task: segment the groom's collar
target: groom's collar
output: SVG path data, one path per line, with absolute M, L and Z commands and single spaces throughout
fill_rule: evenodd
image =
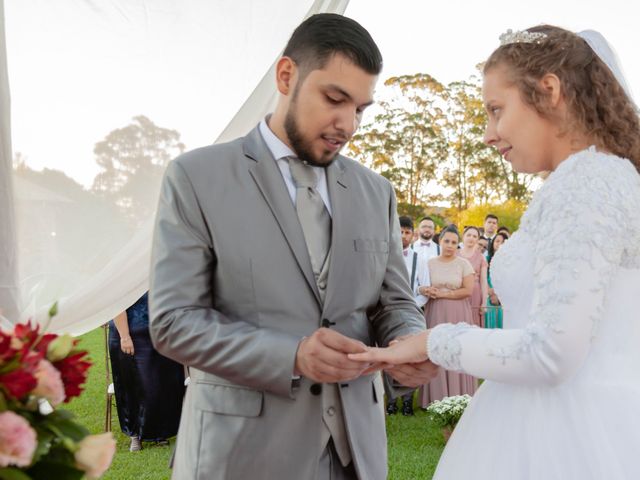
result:
M 276 160 L 287 157 L 294 157 L 296 156 L 292 149 L 281 140 L 271 129 L 267 123 L 271 115 L 269 115 L 260 122 L 258 128 L 263 139 L 271 153 Z

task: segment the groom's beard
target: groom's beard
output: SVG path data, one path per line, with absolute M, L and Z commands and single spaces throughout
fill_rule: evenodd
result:
M 296 86 L 296 91 L 294 91 L 292 100 L 284 120 L 284 129 L 293 150 L 299 159 L 307 163 L 312 166 L 321 167 L 326 167 L 331 164 L 339 152 L 319 158 L 313 154 L 312 142 L 305 138 L 299 128 L 297 117 L 295 112 L 297 104 L 297 97 L 298 91 Z

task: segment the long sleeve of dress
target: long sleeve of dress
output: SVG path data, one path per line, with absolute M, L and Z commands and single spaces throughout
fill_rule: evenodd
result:
M 637 173 L 628 161 L 590 149 L 564 161 L 536 194 L 522 220 L 520 231 L 510 241 L 510 255 L 534 254 L 534 264 L 530 308 L 529 312 L 515 312 L 527 316 L 524 328 L 493 330 L 479 329 L 463 323 L 440 325 L 432 330 L 427 345 L 428 355 L 433 362 L 451 370 L 461 371 L 477 377 L 508 383 L 527 385 L 556 385 L 571 377 L 582 365 L 590 350 L 592 337 L 597 334 L 597 327 L 612 279 L 628 258 L 637 259 L 640 223 L 637 211 L 640 199 Z M 498 275 L 503 273 L 502 268 L 492 268 L 495 283 L 500 286 Z M 530 248 L 519 248 L 525 243 Z

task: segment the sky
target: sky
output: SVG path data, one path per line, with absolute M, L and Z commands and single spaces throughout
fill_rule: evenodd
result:
M 8 63 L 11 94 L 13 151 L 23 154 L 32 168 L 58 168 L 88 187 L 98 171 L 92 147 L 112 130 L 126 126 L 133 116 L 144 114 L 161 127 L 178 130 L 188 149 L 212 143 L 279 54 L 294 26 L 299 22 L 311 2 L 307 0 L 270 1 L 228 0 L 178 2 L 167 0 L 4 0 Z M 385 0 L 351 0 L 345 14 L 359 21 L 372 34 L 384 56 L 383 79 L 401 74 L 428 73 L 444 83 L 467 79 L 498 44 L 498 36 L 508 29 L 516 30 L 548 22 L 575 31 L 594 28 L 604 34 L 619 55 L 628 82 L 637 99 L 640 94 L 640 61 L 636 55 L 638 6 L 623 0 L 600 1 L 586 0 L 540 0 L 535 2 L 451 0 L 447 1 Z

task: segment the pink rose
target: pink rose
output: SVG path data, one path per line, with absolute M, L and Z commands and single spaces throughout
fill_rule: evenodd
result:
M 23 467 L 30 465 L 37 445 L 37 439 L 36 432 L 32 429 L 27 420 L 11 411 L 6 411 L 0 414 L 0 467 L 5 467 L 12 465 Z
M 65 400 L 65 395 L 64 384 L 62 380 L 60 372 L 47 360 L 42 359 L 38 364 L 35 374 L 38 383 L 36 387 L 32 392 L 34 395 L 46 398 L 54 407 Z
M 108 469 L 110 465 L 116 450 L 116 443 L 111 432 L 100 434 L 86 436 L 78 445 L 78 449 L 75 453 L 76 467 L 85 472 L 87 477 L 91 479 L 97 479 Z

